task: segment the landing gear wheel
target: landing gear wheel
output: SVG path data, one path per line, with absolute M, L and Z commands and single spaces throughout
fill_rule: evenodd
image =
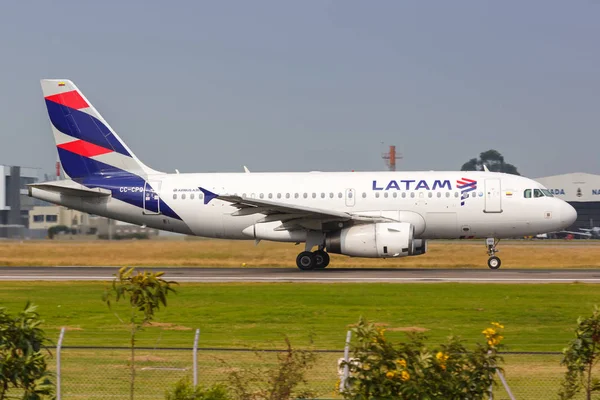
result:
M 296 262 L 299 269 L 304 270 L 310 270 L 315 269 L 315 268 L 317 264 L 315 255 L 312 252 L 306 251 L 300 253 L 297 257 Z
M 327 267 L 329 265 L 330 261 L 330 257 L 327 252 L 326 252 L 322 250 L 318 250 L 314 252 L 313 252 L 315 259 L 315 269 L 323 269 Z
M 499 257 L 495 256 L 493 256 L 488 259 L 488 266 L 489 268 L 494 270 L 499 269 L 501 265 L 501 261 Z

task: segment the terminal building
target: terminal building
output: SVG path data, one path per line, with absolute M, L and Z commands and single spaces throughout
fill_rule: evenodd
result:
M 578 217 L 575 223 L 570 227 L 565 230 L 578 231 L 581 229 L 590 229 L 594 227 L 600 227 L 600 175 L 584 173 L 572 173 L 534 179 L 546 187 L 553 195 L 566 201 L 574 207 L 578 213 Z
M 29 212 L 38 201 L 28 197 L 27 184 L 38 182 L 38 170 L 34 168 L 0 165 L 0 238 L 13 237 L 21 237 L 26 236 L 26 232 L 29 224 Z

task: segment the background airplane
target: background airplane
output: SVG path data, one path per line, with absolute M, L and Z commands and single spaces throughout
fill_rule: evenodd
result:
M 391 258 L 421 255 L 427 253 L 427 239 L 486 238 L 489 268 L 498 269 L 502 263 L 496 255 L 499 239 L 536 234 L 563 229 L 575 221 L 577 213 L 569 204 L 555 197 L 539 183 L 524 177 L 486 171 L 480 172 L 396 172 L 220 173 L 168 174 L 154 170 L 141 162 L 71 81 L 50 79 L 41 81 L 46 105 L 60 160 L 67 179 L 29 185 L 29 196 L 86 212 L 153 228 L 206 237 L 305 243 L 304 249 L 296 259 L 297 266 L 304 270 L 324 268 L 329 264 L 329 252 L 356 257 Z

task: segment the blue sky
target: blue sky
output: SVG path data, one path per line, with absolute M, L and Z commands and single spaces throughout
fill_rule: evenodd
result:
M 27 165 L 52 173 L 56 152 L 39 85 L 40 78 L 65 78 L 73 80 L 140 159 L 158 170 L 190 172 L 242 171 L 242 164 L 256 171 L 334 171 L 386 169 L 380 154 L 392 143 L 403 155 L 397 169 L 416 170 L 453 170 L 486 149 L 496 148 L 526 176 L 537 177 L 569 172 L 600 173 L 597 154 L 600 143 L 600 1 L 516 1 L 494 2 L 470 1 L 231 1 L 215 2 L 193 1 L 106 1 L 56 1 L 6 2 L 0 15 L 0 70 L 4 79 L 0 101 L 0 164 Z

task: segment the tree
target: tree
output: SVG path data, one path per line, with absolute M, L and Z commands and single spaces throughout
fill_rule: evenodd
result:
M 577 327 L 575 331 L 576 338 L 570 342 L 569 346 L 563 350 L 563 359 L 561 364 L 567 366 L 567 371 L 565 375 L 559 395 L 561 399 L 572 399 L 584 389 L 586 400 L 591 400 L 593 394 L 600 393 L 600 381 L 597 377 L 593 377 L 594 368 L 600 360 L 600 309 L 596 306 L 591 317 L 585 318 L 580 317 L 577 322 Z
M 130 310 L 129 324 L 130 326 L 130 349 L 131 353 L 130 368 L 130 399 L 134 399 L 135 375 L 135 341 L 136 333 L 146 324 L 152 321 L 155 313 L 162 305 L 166 307 L 168 294 L 175 291 L 171 286 L 178 283 L 171 281 L 167 281 L 161 278 L 165 272 L 159 272 L 155 273 L 146 271 L 140 272 L 132 268 L 123 267 L 118 271 L 113 281 L 111 290 L 105 290 L 103 299 L 111 309 L 111 300 L 112 294 L 116 296 L 116 302 L 122 299 L 128 301 Z M 124 321 L 116 314 L 115 314 L 122 323 Z
M 52 396 L 54 392 L 54 386 L 50 380 L 50 374 L 47 370 L 46 356 L 43 352 L 48 341 L 44 332 L 40 327 L 42 322 L 37 311 L 37 306 L 33 305 L 28 302 L 23 310 L 15 316 L 8 314 L 5 308 L 0 308 L 0 400 L 6 399 L 11 388 L 21 391 L 23 400 L 36 400 Z
M 506 163 L 503 156 L 497 151 L 493 149 L 480 153 L 479 159 L 473 158 L 462 165 L 461 171 L 484 171 L 484 164 L 491 172 L 501 172 L 516 175 L 520 175 L 515 166 L 509 163 Z

